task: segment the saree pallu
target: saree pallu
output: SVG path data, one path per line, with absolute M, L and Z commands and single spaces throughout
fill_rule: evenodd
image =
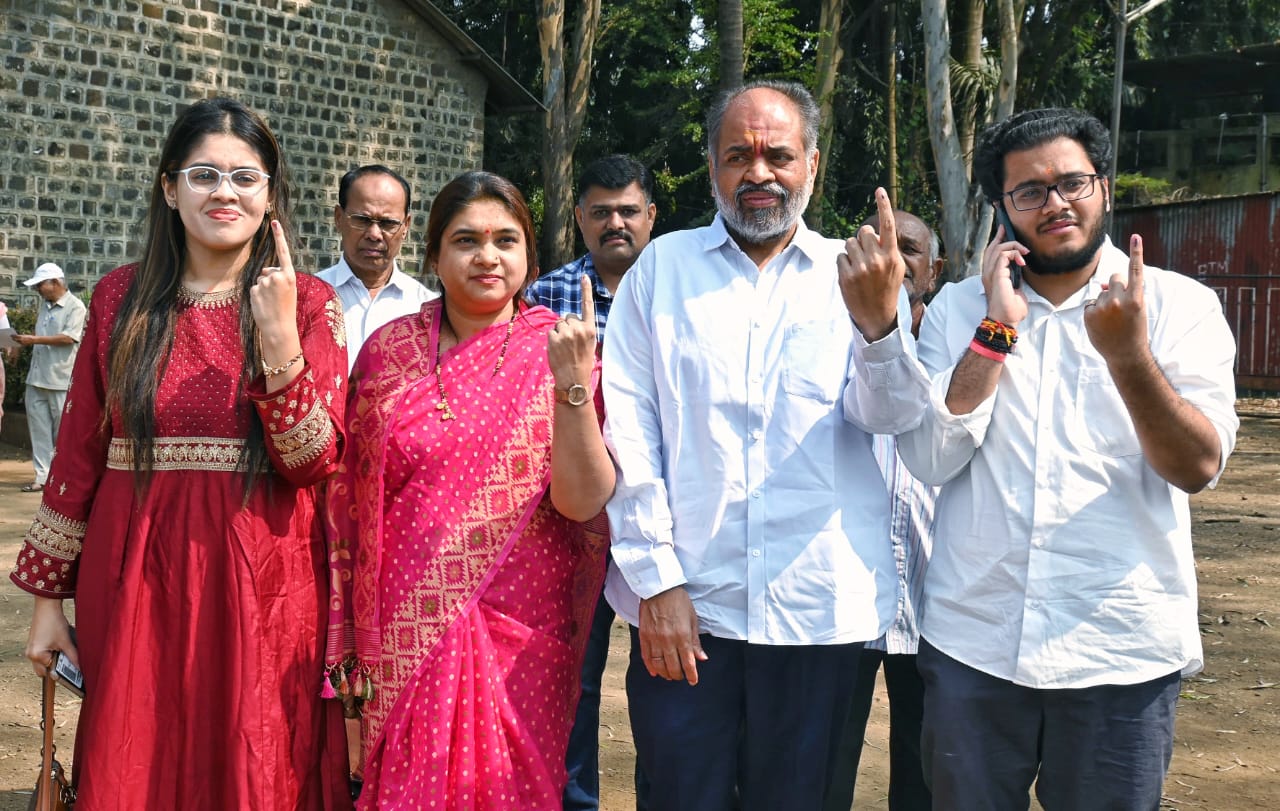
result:
M 545 344 L 556 317 L 543 307 L 524 309 L 511 324 L 497 324 L 437 358 L 440 304 L 435 302 L 375 333 L 357 363 L 349 407 L 349 452 L 328 494 L 332 611 L 327 659 L 335 681 L 349 689 L 371 681 L 373 697 L 363 704 L 364 788 L 360 808 L 559 809 L 564 782 L 564 751 L 576 704 L 581 655 L 604 570 L 604 538 L 557 514 L 549 500 L 550 455 L 554 402 Z M 439 406 L 445 398 L 456 420 L 444 420 Z

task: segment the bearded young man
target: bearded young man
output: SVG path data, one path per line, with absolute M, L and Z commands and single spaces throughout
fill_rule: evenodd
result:
M 611 605 L 633 628 L 627 691 L 637 755 L 650 784 L 649 804 L 662 810 L 820 808 L 862 643 L 883 634 L 894 614 L 888 495 L 873 453 L 870 433 L 900 433 L 919 421 L 928 383 L 914 356 L 911 319 L 891 208 L 882 189 L 876 193 L 883 231 L 864 228 L 847 242 L 822 238 L 802 223 L 818 162 L 816 104 L 802 86 L 760 81 L 719 96 L 708 114 L 709 166 L 718 215 L 708 227 L 669 234 L 652 241 L 623 280 L 615 298 L 604 353 L 606 433 L 619 468 L 617 491 L 608 506 L 614 559 L 605 591 Z
M 936 807 L 965 811 L 1027 808 L 1031 783 L 1045 808 L 1083 811 L 1157 809 L 1170 756 L 1180 677 L 1202 667 L 1187 494 L 1215 484 L 1235 443 L 1234 343 L 1214 292 L 1187 277 L 1144 265 L 1141 237 L 1130 237 L 1128 257 L 1106 239 L 1103 222 L 1112 200 L 1106 178 L 1112 162 L 1109 134 L 1097 119 L 1075 110 L 1047 109 L 1021 113 L 984 131 L 975 154 L 975 171 L 990 202 L 1007 213 L 1012 234 L 1001 227 L 985 250 L 982 275 L 946 287 L 931 303 L 920 333 L 920 358 L 933 377 L 931 399 L 920 427 L 899 437 L 899 452 L 917 477 L 942 487 L 936 507 L 933 553 L 926 577 L 918 665 L 926 687 L 921 751 Z M 1021 287 L 1010 281 L 1014 265 L 1021 269 Z

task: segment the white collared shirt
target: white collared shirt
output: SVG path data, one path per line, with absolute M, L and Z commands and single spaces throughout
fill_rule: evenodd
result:
M 890 538 L 892 546 L 895 612 L 888 630 L 878 639 L 867 643 L 866 648 L 884 651 L 892 655 L 914 655 L 918 653 L 919 635 L 919 610 L 922 603 L 924 582 L 932 547 L 932 529 L 937 488 L 925 484 L 912 476 L 898 454 L 895 437 L 879 434 L 873 436 L 873 449 L 891 500 L 890 523 Z
M 32 346 L 31 360 L 26 379 L 26 385 L 53 390 L 65 391 L 69 389 L 76 355 L 82 338 L 87 317 L 87 309 L 79 298 L 68 291 L 54 303 L 40 299 L 36 325 L 34 334 L 43 337 L 65 335 L 73 339 L 74 343 L 63 345 L 37 344 Z
M 387 285 L 381 289 L 376 297 L 371 298 L 368 289 L 353 272 L 343 256 L 338 263 L 314 275 L 333 286 L 339 295 L 344 311 L 350 374 L 362 346 L 375 330 L 398 317 L 418 312 L 423 303 L 436 299 L 438 295 L 400 270 L 397 259 Z
M 838 287 L 836 261 L 844 241 L 824 238 L 800 225 L 790 245 L 761 270 L 730 238 L 718 216 L 710 226 L 666 235 L 650 243 L 624 278 L 614 299 L 604 351 L 606 435 L 620 474 L 609 508 L 613 558 L 605 595 L 621 616 L 638 626 L 638 600 L 685 584 L 705 633 L 762 644 L 838 644 L 874 639 L 886 629 L 894 613 L 887 490 L 872 453 L 870 432 L 895 433 L 917 424 L 929 386 L 909 331 L 901 328 L 869 346 L 852 324 Z M 906 293 L 899 300 L 899 324 L 911 324 Z
M 1107 242 L 1096 273 L 1083 288 L 1056 308 L 1026 286 L 1029 314 L 1018 326 L 1017 346 L 1004 365 L 996 392 L 967 416 L 950 415 L 944 402 L 953 371 L 988 308 L 979 276 L 945 286 L 928 309 L 920 335 L 920 358 L 934 377 L 929 407 L 919 429 L 899 436 L 899 452 L 916 475 L 943 486 L 937 504 L 933 552 L 926 578 L 922 634 L 932 645 L 958 661 L 999 678 L 1035 688 L 1080 688 L 1103 684 L 1135 684 L 1175 672 L 1192 673 L 1202 666 L 1188 496 L 1156 474 L 1143 457 L 1133 424 L 1105 363 L 1090 341 L 1083 321 L 1084 303 L 1096 297 L 1113 274 L 1128 278 L 1128 258 Z M 1151 353 L 1178 394 L 1205 415 L 1220 436 L 1222 467 L 1233 448 L 1238 421 L 1234 411 L 1234 342 L 1215 293 L 1190 278 L 1147 266 L 1143 275 Z

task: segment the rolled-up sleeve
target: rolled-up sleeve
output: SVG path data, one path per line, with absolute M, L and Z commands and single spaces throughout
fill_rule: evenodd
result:
M 898 453 L 913 475 L 927 484 L 940 485 L 952 479 L 966 467 L 985 438 L 996 400 L 994 392 L 970 413 L 962 415 L 951 414 L 946 404 L 946 398 L 958 360 L 949 340 L 950 290 L 944 290 L 927 310 L 922 325 L 917 349 L 919 360 L 930 381 L 920 421 L 914 428 L 899 435 Z M 972 329 L 966 319 L 959 330 Z

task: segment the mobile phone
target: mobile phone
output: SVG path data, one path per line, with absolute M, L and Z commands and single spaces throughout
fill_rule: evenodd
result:
M 1006 240 L 1017 240 L 1018 238 L 1002 202 L 993 205 L 997 223 L 1003 226 Z M 1011 284 L 1014 289 L 1020 288 L 1021 282 L 1021 266 L 1016 263 L 1010 263 L 1009 267 Z
M 51 671 L 56 682 L 65 687 L 73 693 L 82 698 L 85 694 L 83 673 L 71 660 L 60 652 L 55 652 L 53 665 Z

